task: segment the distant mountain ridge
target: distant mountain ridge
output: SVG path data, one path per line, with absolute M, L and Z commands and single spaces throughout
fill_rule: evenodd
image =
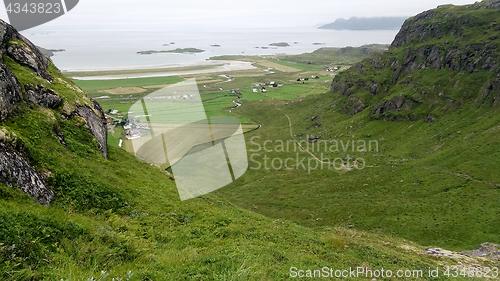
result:
M 347 30 L 399 30 L 403 24 L 407 17 L 372 17 L 368 18 L 364 17 L 352 17 L 346 20 L 342 18 L 337 19 L 335 22 L 321 26 L 319 29 L 324 29 Z

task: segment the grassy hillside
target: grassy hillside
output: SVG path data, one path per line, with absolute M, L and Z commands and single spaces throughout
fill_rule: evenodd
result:
M 316 65 L 321 67 L 328 66 L 332 67 L 335 66 L 349 66 L 356 63 L 377 53 L 380 53 L 388 49 L 389 45 L 375 44 L 371 44 L 358 47 L 330 48 L 321 48 L 311 53 L 307 53 L 299 55 L 283 55 L 279 56 L 280 61 L 312 65 Z
M 492 267 L 494 263 L 472 259 L 455 260 L 427 255 L 423 247 L 391 235 L 370 233 L 341 226 L 309 228 L 284 219 L 271 218 L 240 208 L 214 194 L 180 202 L 174 183 L 170 175 L 156 167 L 136 161 L 135 157 L 120 149 L 110 147 L 105 160 L 94 137 L 90 133 L 86 122 L 79 116 L 71 113 L 76 107 L 90 103 L 89 98 L 51 64 L 47 70 L 54 82 L 42 79 L 29 68 L 19 64 L 6 54 L 1 59 L 16 76 L 24 95 L 29 84 L 44 85 L 62 98 L 62 105 L 49 109 L 27 102 L 0 124 L 2 133 L 8 136 L 1 139 L 27 157 L 30 163 L 45 179 L 55 196 L 49 207 L 43 207 L 13 186 L 0 185 L 0 279 L 5 280 L 285 280 L 290 278 L 290 268 L 317 270 L 327 267 L 338 271 L 361 266 L 375 270 L 420 270 L 423 277 L 410 279 L 425 279 L 429 268 L 442 268 L 462 261 L 462 265 L 480 264 Z M 447 279 L 441 274 L 439 280 Z
M 241 206 L 274 218 L 288 219 L 309 227 L 336 225 L 372 231 L 400 237 L 430 246 L 439 246 L 459 251 L 472 250 L 479 244 L 487 241 L 498 243 L 499 222 L 500 179 L 497 172 L 499 168 L 499 133 L 500 119 L 497 111 L 492 111 L 490 107 L 476 108 L 468 107 L 440 119 L 433 123 L 406 121 L 396 122 L 370 121 L 369 110 L 351 117 L 329 107 L 337 102 L 329 98 L 330 92 L 320 96 L 306 97 L 299 101 L 256 101 L 243 103 L 242 107 L 234 111 L 264 125 L 260 130 L 251 133 L 246 137 L 251 169 L 243 178 L 221 190 L 219 195 Z M 333 160 L 339 158 L 346 164 L 348 158 L 365 160 L 365 169 L 340 170 L 328 169 L 328 165 L 322 166 L 307 153 L 294 148 L 287 118 L 283 113 L 290 115 L 294 137 L 305 145 L 308 135 L 322 135 L 320 140 L 329 141 L 308 148 L 318 157 Z M 358 141 L 377 141 L 379 150 L 373 143 L 372 150 L 358 151 Z M 346 145 L 353 140 L 357 143 L 353 152 L 351 144 L 345 151 L 340 141 Z M 290 148 L 280 148 L 280 142 L 292 141 Z M 291 158 L 288 169 L 281 165 L 287 158 Z M 271 152 L 264 151 L 264 141 L 271 141 L 265 148 Z M 301 164 L 296 161 L 297 157 L 306 160 Z M 321 127 L 313 126 L 314 122 L 322 123 Z M 266 171 L 264 157 L 268 158 Z M 334 142 L 339 142 L 338 152 Z M 310 120 L 318 115 L 316 121 Z
M 241 72 L 229 73 L 236 78 L 223 87 L 241 89 L 240 107 L 231 112 L 243 121 L 260 123 L 263 127 L 245 135 L 250 167 L 248 172 L 234 183 L 212 194 L 181 202 L 171 175 L 160 168 L 143 163 L 121 149 L 109 147 L 107 160 L 84 120 L 71 112 L 91 101 L 72 81 L 66 78 L 51 64 L 46 71 L 55 79 L 50 83 L 4 53 L 2 61 L 15 74 L 25 96 L 28 84 L 42 85 L 60 95 L 64 103 L 52 110 L 26 101 L 0 124 L 1 140 L 19 151 L 44 178 L 55 196 L 49 207 L 40 206 L 14 186 L 0 185 L 0 280 L 286 280 L 291 278 L 291 268 L 317 270 L 327 267 L 334 271 L 360 267 L 376 270 L 422 271 L 421 277 L 382 278 L 386 280 L 429 280 L 429 269 L 440 268 L 439 277 L 432 280 L 466 280 L 463 276 L 448 278 L 443 271 L 450 265 L 499 267 L 499 262 L 462 256 L 453 258 L 429 255 L 425 250 L 430 247 L 442 247 L 456 251 L 472 250 L 485 241 L 499 243 L 500 221 L 500 149 L 500 117 L 497 106 L 497 52 L 495 37 L 498 9 L 479 9 L 494 2 L 487 1 L 467 7 L 446 6 L 420 15 L 407 22 L 389 51 L 370 58 L 337 76 L 330 92 L 324 89 L 325 77 L 309 83 L 289 85 L 263 93 L 252 93 L 253 84 L 265 79 L 286 83 L 313 74 L 308 64 L 277 61 L 258 61 L 262 68 L 278 70 L 270 76 L 249 76 Z M 80 84 L 91 89 L 91 96 L 101 95 L 100 90 L 126 86 L 146 87 L 177 82 L 181 77 Z M 212 92 L 219 84 L 205 86 L 204 104 L 208 114 L 218 114 L 232 104 L 233 95 Z M 421 26 L 430 31 L 416 38 Z M 344 277 L 349 281 L 374 278 Z M 321 164 L 317 160 L 333 162 L 336 166 Z M 297 142 L 309 149 L 303 152 Z M 143 92 L 129 98 L 138 99 Z
M 372 234 L 340 227 L 310 229 L 286 220 L 269 218 L 236 207 L 227 201 L 212 195 L 181 202 L 171 178 L 159 169 L 140 162 L 122 150 L 109 147 L 108 159 L 104 159 L 95 141 L 78 117 L 64 119 L 59 115 L 62 109 L 50 110 L 35 107 L 24 109 L 1 124 L 3 128 L 15 134 L 18 148 L 29 156 L 30 164 L 46 176 L 50 187 L 55 193 L 55 198 L 50 207 L 43 207 L 15 188 L 0 185 L 0 275 L 3 280 L 85 280 L 93 277 L 100 280 L 119 278 L 130 280 L 264 280 L 287 279 L 290 275 L 290 267 L 319 269 L 325 266 L 333 268 L 346 268 L 356 266 L 367 266 L 373 268 L 422 270 L 455 262 L 424 255 L 421 246 L 390 236 Z M 10 60 L 9 65 L 23 85 L 33 77 L 30 70 Z M 71 101 L 76 95 L 86 98 L 71 88 L 55 88 L 65 101 Z M 67 144 L 66 150 L 55 137 L 53 126 L 60 126 Z M 59 81 L 71 84 L 52 67 L 49 72 Z
M 274 218 L 284 218 L 311 227 L 337 225 L 392 235 L 412 240 L 424 245 L 444 247 L 460 251 L 469 250 L 486 241 L 499 243 L 500 186 L 499 167 L 499 126 L 498 101 L 500 97 L 499 76 L 498 25 L 500 14 L 494 1 L 485 1 L 468 6 L 445 6 L 417 15 L 406 22 L 389 50 L 364 60 L 333 78 L 332 90 L 324 94 L 287 101 L 258 101 L 248 102 L 234 112 L 264 125 L 262 129 L 247 135 L 247 141 L 251 166 L 256 167 L 236 183 L 221 190 L 218 194 L 239 205 Z M 295 139 L 310 148 L 310 152 L 319 159 L 338 160 L 339 169 L 328 169 L 329 165 L 318 163 L 311 154 L 293 148 Z M 374 140 L 379 146 L 371 149 L 360 145 Z M 279 142 L 290 142 L 292 148 L 283 148 Z M 285 160 L 298 158 L 306 162 L 293 160 L 285 167 Z M 307 139 L 320 145 L 313 148 Z M 356 146 L 341 146 L 354 141 Z

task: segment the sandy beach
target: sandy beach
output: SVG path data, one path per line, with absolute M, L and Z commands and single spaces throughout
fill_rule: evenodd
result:
M 251 62 L 216 60 L 205 60 L 207 61 L 192 63 L 180 63 L 150 67 L 145 67 L 118 69 L 102 69 L 84 70 L 89 72 L 96 71 L 96 72 L 107 71 L 134 70 L 138 70 L 139 72 L 131 74 L 118 74 L 102 75 L 79 77 L 72 77 L 73 79 L 82 80 L 106 80 L 117 79 L 136 78 L 157 77 L 170 76 L 189 75 L 221 72 L 243 70 L 255 69 Z M 194 67 L 197 66 L 201 66 L 205 69 L 195 70 L 189 70 L 183 71 L 178 69 L 184 67 Z M 148 73 L 147 71 L 152 69 L 164 69 L 164 72 L 160 72 Z M 144 70 L 144 73 L 140 73 L 140 70 Z M 71 74 L 71 71 L 66 73 Z

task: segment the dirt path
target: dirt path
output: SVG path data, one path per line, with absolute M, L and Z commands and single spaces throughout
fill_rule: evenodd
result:
M 431 169 L 427 167 L 422 167 L 425 169 L 433 172 L 440 173 L 445 173 L 458 177 L 476 182 L 485 184 L 496 187 L 500 187 L 500 184 L 487 181 L 485 181 L 477 180 L 466 174 L 457 173 L 444 171 L 434 170 Z
M 325 164 L 332 164 L 329 162 L 325 162 L 321 160 L 315 155 L 308 150 L 303 147 L 300 142 L 297 141 L 293 135 L 291 119 L 290 118 L 288 115 L 281 111 L 281 109 L 278 109 L 279 111 L 285 115 L 288 119 L 289 123 L 290 135 L 293 140 L 301 147 L 303 151 L 305 151 L 309 154 L 316 160 L 320 163 Z

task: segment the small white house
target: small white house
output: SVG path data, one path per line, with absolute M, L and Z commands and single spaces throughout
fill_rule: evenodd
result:
M 253 93 L 257 93 L 258 91 L 258 89 L 253 89 Z

